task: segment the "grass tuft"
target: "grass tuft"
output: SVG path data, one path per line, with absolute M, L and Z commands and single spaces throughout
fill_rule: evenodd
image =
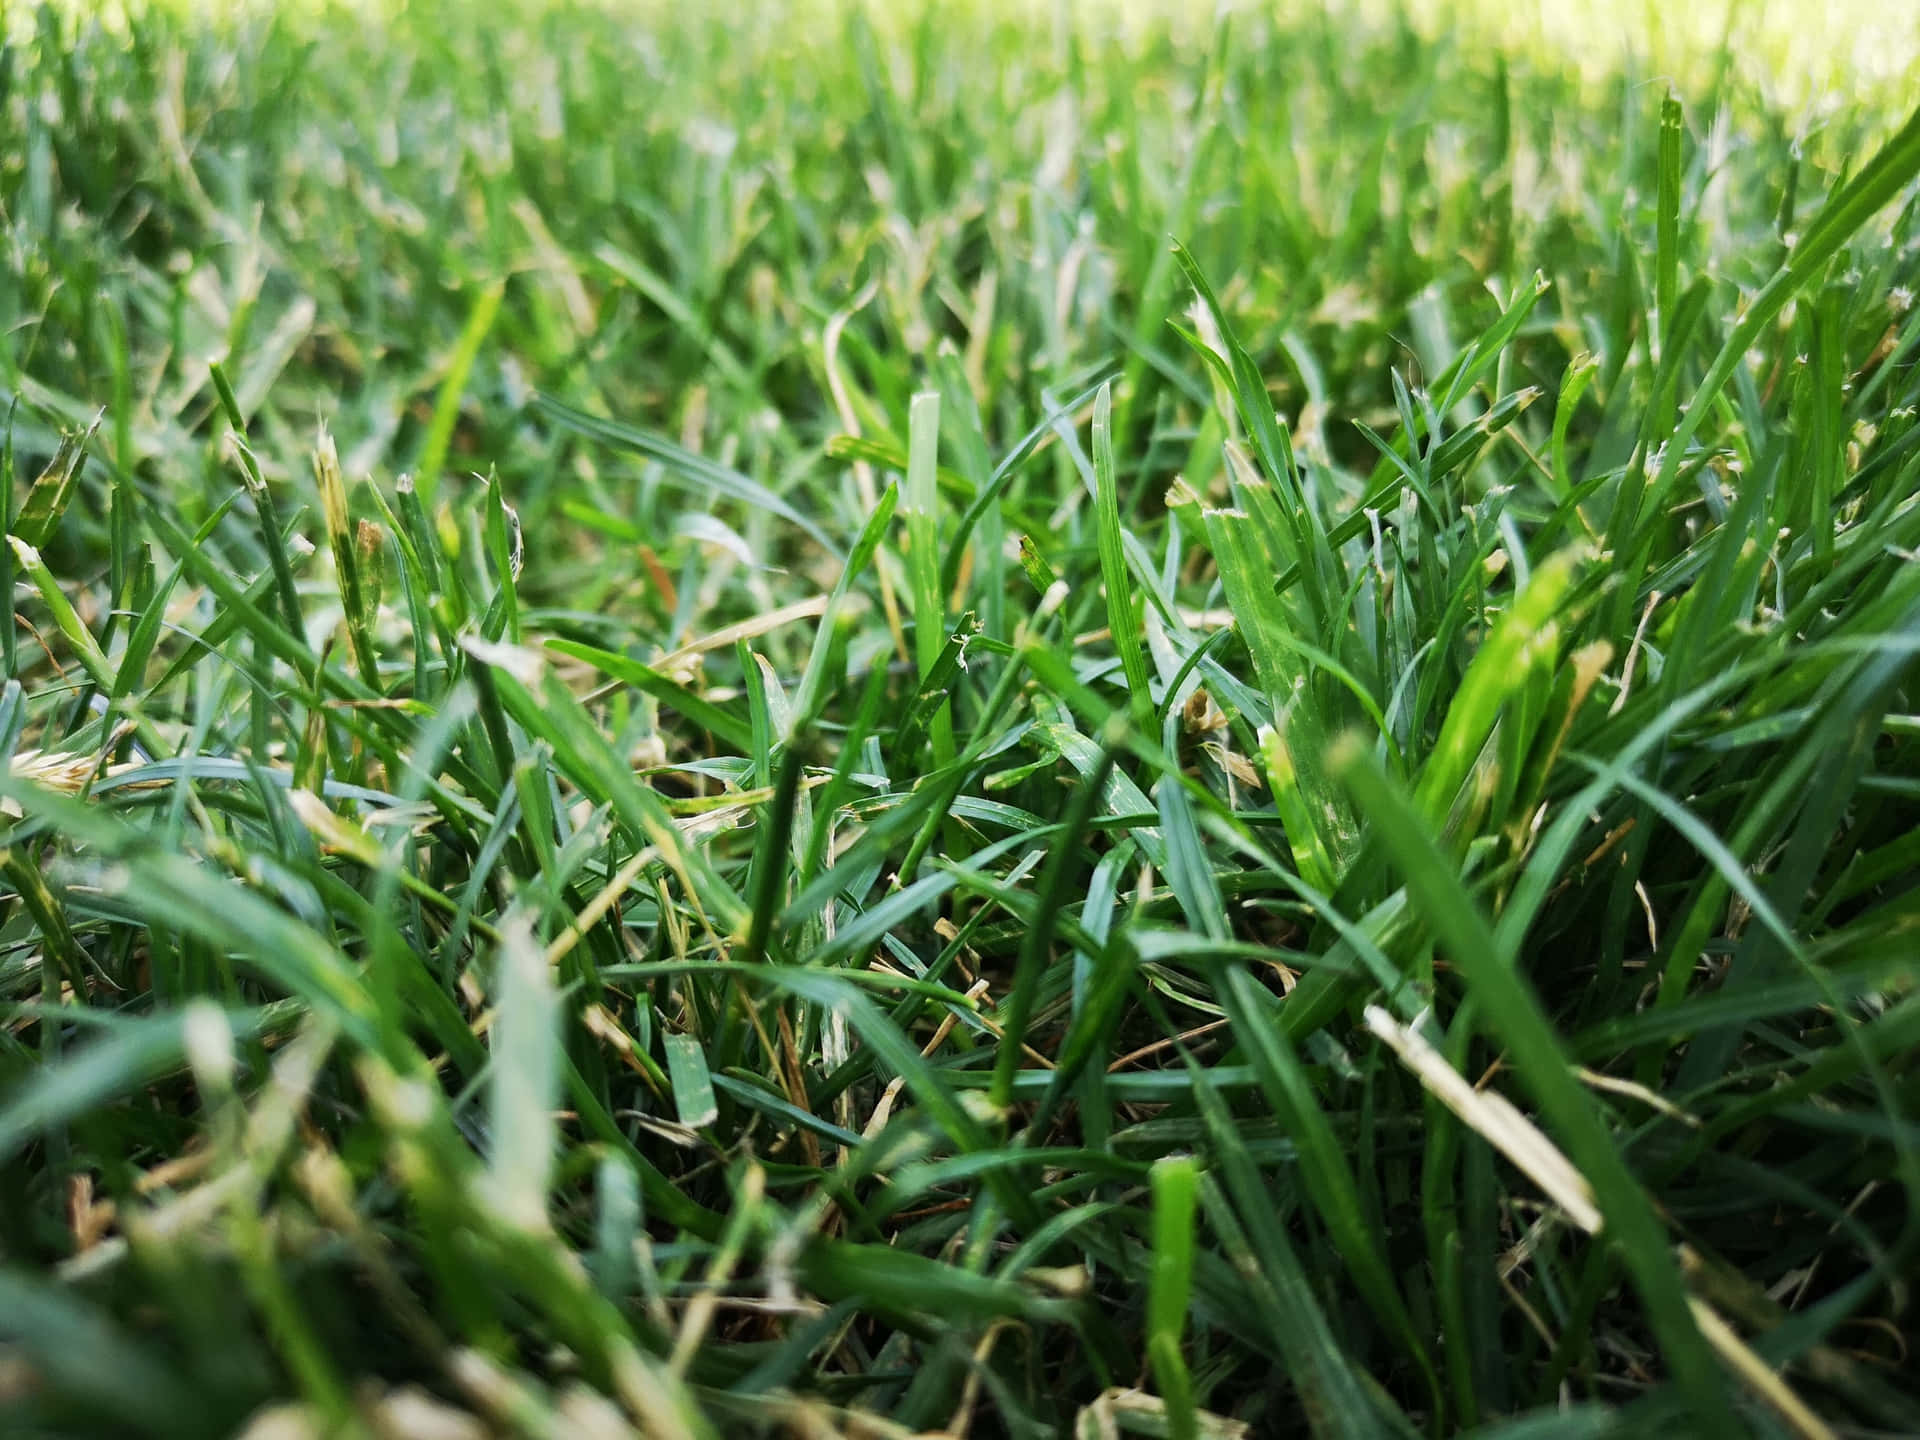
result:
M 13 6 L 0 21 L 1 575 L 11 598 L 0 738 L 0 1427 L 11 1434 L 1324 1435 L 1907 1434 L 1920 1410 L 1910 1289 L 1920 1255 L 1920 1002 L 1912 942 L 1920 885 L 1920 123 L 1889 39 L 1841 101 L 1803 103 L 1827 63 L 1771 3 L 1648 40 L 1656 72 L 1487 0 L 1242 7 L 1207 19 L 1155 5 L 760 7 L 749 25 L 688 6 Z

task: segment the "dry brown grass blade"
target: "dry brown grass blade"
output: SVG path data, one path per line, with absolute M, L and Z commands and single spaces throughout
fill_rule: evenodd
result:
M 1537 1126 L 1497 1092 L 1475 1090 L 1430 1043 L 1378 1006 L 1369 1006 L 1364 1014 L 1368 1026 L 1424 1085 L 1466 1124 L 1538 1184 L 1571 1221 L 1590 1234 L 1599 1235 L 1603 1221 L 1585 1177 Z M 1836 1434 L 1706 1301 L 1694 1296 L 1689 1303 L 1704 1338 L 1741 1383 L 1772 1407 L 1801 1440 L 1837 1440 Z

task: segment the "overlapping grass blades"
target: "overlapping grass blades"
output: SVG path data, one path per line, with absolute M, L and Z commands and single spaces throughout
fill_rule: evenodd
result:
M 226 1432 L 281 1402 L 313 1425 L 389 1433 L 409 1413 L 511 1433 L 1566 1434 L 1910 1428 L 1906 1286 L 1920 1239 L 1913 971 L 1920 442 L 1914 188 L 1920 121 L 1843 107 L 1806 134 L 1724 64 L 1714 87 L 1584 89 L 1524 55 L 1488 56 L 1407 26 L 1248 13 L 1217 29 L 1086 9 L 998 17 L 967 45 L 940 16 L 837 11 L 739 29 L 694 12 L 396 10 L 15 16 L 0 74 L 5 574 L 17 612 L 0 699 L 0 1428 L 38 1434 Z M 1382 1030 L 1479 1093 L 1486 1108 L 1446 1106 Z M 1513 1163 L 1515 1133 L 1545 1136 L 1563 1168 Z M 1490 1134 L 1499 1100 L 1539 1128 Z

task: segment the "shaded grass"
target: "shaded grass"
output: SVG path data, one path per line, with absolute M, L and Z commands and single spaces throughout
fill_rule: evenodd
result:
M 1913 655 L 1920 614 L 1914 215 L 1920 124 L 1863 104 L 1807 135 L 1729 62 L 1673 96 L 1618 75 L 1601 94 L 1536 63 L 1390 21 L 984 16 L 966 44 L 934 14 L 799 13 L 743 30 L 693 15 L 505 7 L 481 19 L 414 10 L 15 18 L 5 64 L 6 571 L 16 607 L 0 724 L 10 755 L 0 937 L 0 1403 L 20 1433 L 225 1431 L 279 1401 L 316 1427 L 410 1430 L 403 1401 L 453 1408 L 502 1433 L 936 1430 L 1323 1434 L 1901 1431 L 1920 1403 L 1902 1369 L 1916 1224 Z M 1538 1130 L 1428 1092 L 1410 1054 L 1538 1117 Z

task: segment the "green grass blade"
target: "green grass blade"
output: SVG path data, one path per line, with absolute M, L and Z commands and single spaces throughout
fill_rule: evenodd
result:
M 1168 1157 L 1156 1162 L 1151 1173 L 1153 1208 L 1153 1259 L 1148 1298 L 1147 1347 L 1159 1392 L 1166 1403 L 1171 1440 L 1193 1440 L 1198 1434 L 1193 1379 L 1184 1358 L 1183 1345 L 1192 1286 L 1195 1241 L 1194 1232 L 1198 1176 L 1191 1157 Z
M 1121 539 L 1120 508 L 1112 435 L 1112 398 L 1110 385 L 1102 385 L 1095 400 L 1092 436 L 1093 461 L 1096 478 L 1097 536 L 1111 635 L 1122 664 L 1130 705 L 1137 723 L 1144 723 L 1152 708 L 1145 657 L 1141 646 L 1133 587 L 1129 578 Z
M 493 325 L 505 293 L 504 282 L 495 282 L 482 287 L 474 298 L 464 327 L 447 359 L 445 370 L 414 470 L 422 505 L 430 509 L 437 494 L 440 478 L 474 362 Z
M 1634 1280 L 1666 1362 L 1702 1424 L 1731 1423 L 1719 1370 L 1691 1315 L 1680 1277 L 1652 1206 L 1574 1076 L 1572 1066 L 1527 981 L 1513 970 L 1432 837 L 1430 825 L 1357 745 L 1347 744 L 1336 754 L 1335 765 L 1403 873 L 1428 922 L 1471 987 L 1484 1027 L 1501 1037 L 1514 1066 L 1593 1189 L 1611 1242 Z

